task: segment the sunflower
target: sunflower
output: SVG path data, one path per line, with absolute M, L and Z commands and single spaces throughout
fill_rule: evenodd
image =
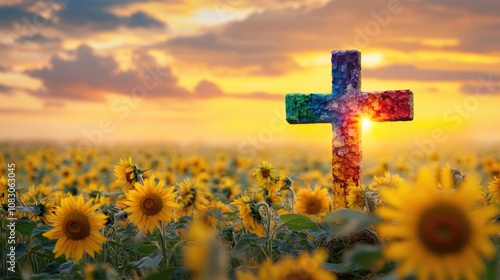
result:
M 489 191 L 491 196 L 491 201 L 496 203 L 499 204 L 500 204 L 500 179 L 496 177 L 494 177 L 494 180 L 489 183 L 488 188 Z
M 363 210 L 366 204 L 366 197 L 365 190 L 360 186 L 351 186 L 348 193 L 347 200 L 348 205 L 347 206 L 352 209 L 361 210 Z
M 219 182 L 217 191 L 221 193 L 224 197 L 230 200 L 233 200 L 240 192 L 240 190 L 241 186 L 233 179 L 229 177 L 222 177 Z
M 224 273 L 226 262 L 225 263 L 226 258 L 224 254 L 224 250 L 216 240 L 215 232 L 201 221 L 195 218 L 191 224 L 187 233 L 186 238 L 187 243 L 184 250 L 184 265 L 193 272 L 193 279 L 226 279 Z
M 280 196 L 278 194 L 280 187 L 277 185 L 265 185 L 258 188 L 257 189 L 255 193 L 255 199 L 259 202 L 265 202 L 269 205 L 276 204 L 280 204 L 281 202 Z
M 4 175 L 0 179 L 0 206 L 3 204 L 7 204 L 8 194 L 8 182 Z
M 174 218 L 173 210 L 179 207 L 175 200 L 177 195 L 173 187 L 167 188 L 164 187 L 164 182 L 159 180 L 158 185 L 153 175 L 151 177 L 145 180 L 143 185 L 135 182 L 134 187 L 136 188 L 126 193 L 126 200 L 122 202 L 127 206 L 125 210 L 129 215 L 129 220 L 141 229 L 145 229 L 146 232 L 153 233 L 154 229 L 158 226 L 160 221 L 167 222 Z
M 124 158 L 125 159 L 120 159 L 118 164 L 114 166 L 114 173 L 117 178 L 115 182 L 120 183 L 125 183 L 124 189 L 127 190 L 133 189 L 134 183 L 141 181 L 139 177 L 141 174 L 140 170 L 133 162 L 131 157 L 129 156 L 128 160 Z
M 311 185 L 320 181 L 322 180 L 323 174 L 320 170 L 313 170 L 305 172 L 304 172 L 299 175 L 298 179 L 307 185 Z
M 58 189 L 59 189 L 65 193 L 72 193 L 70 194 L 75 195 L 79 194 L 78 184 L 78 180 L 77 179 L 74 175 L 70 177 L 62 180 L 58 182 Z
M 71 167 L 67 166 L 68 165 L 63 165 L 60 169 L 60 173 L 62 180 L 68 180 L 73 177 L 74 177 L 74 173 Z
M 205 157 L 199 156 L 193 156 L 190 160 L 190 166 L 191 174 L 195 176 L 196 176 L 201 173 L 206 172 L 208 172 L 209 166 L 208 162 Z
M 304 188 L 300 189 L 297 193 L 296 202 L 297 202 L 296 207 L 297 212 L 309 216 L 313 216 L 324 213 L 329 210 L 330 198 L 329 200 L 328 190 L 317 185 L 313 189 L 309 188 Z
M 498 164 L 497 160 L 494 157 L 490 156 L 486 156 L 482 161 L 482 165 L 484 170 L 488 175 L 493 176 L 494 173 L 497 168 Z
M 113 267 L 107 263 L 101 263 L 93 264 L 87 263 L 86 265 L 85 263 L 84 274 L 84 280 L 113 280 L 118 278 L 118 274 L 117 273 Z
M 255 179 L 256 183 L 260 185 L 265 185 L 274 184 L 278 182 L 279 178 L 278 174 L 274 168 L 269 162 L 265 161 L 263 161 L 263 163 L 256 169 L 255 170 L 253 174 L 252 174 Z
M 243 195 L 235 200 L 230 204 L 238 207 L 239 216 L 242 221 L 244 227 L 250 232 L 255 234 L 259 236 L 266 236 L 266 231 L 262 223 L 262 218 L 260 214 L 259 209 L 257 209 L 257 201 L 251 198 L 246 195 Z
M 44 198 L 49 197 L 52 195 L 52 188 L 46 186 L 42 184 L 39 184 L 36 188 L 33 184 L 30 188 L 29 186 L 28 192 L 24 195 L 23 196 L 23 201 L 25 202 L 32 203 Z
M 195 216 L 200 220 L 207 226 L 211 228 L 215 228 L 219 225 L 221 227 L 226 227 L 226 222 L 223 215 L 234 211 L 227 205 L 219 201 L 211 201 L 206 210 L 205 211 L 201 211 Z
M 375 176 L 372 181 L 369 187 L 372 190 L 376 190 L 381 187 L 396 187 L 403 182 L 403 179 L 397 174 L 391 174 L 390 172 L 386 171 L 383 176 Z
M 111 196 L 107 196 L 106 193 L 105 187 L 101 184 L 94 183 L 90 183 L 90 184 L 86 186 L 85 193 L 87 193 L 89 198 L 93 201 L 93 204 L 99 204 L 103 205 L 104 204 L 108 204 L 113 201 L 114 198 Z
M 208 196 L 205 192 L 203 187 L 199 185 L 197 181 L 193 181 L 188 178 L 187 177 L 184 181 L 178 184 L 181 197 L 182 204 L 182 208 L 180 212 L 181 215 L 190 215 L 194 213 L 192 212 L 198 211 L 202 211 L 206 210 L 209 203 Z
M 324 280 L 332 280 L 336 279 L 336 275 L 322 267 L 323 262 L 325 262 L 328 257 L 328 253 L 324 249 L 320 249 L 311 255 L 307 252 L 303 251 L 298 257 L 294 258 L 285 257 L 275 264 L 271 266 L 268 273 L 261 274 L 260 276 L 268 274 L 268 279 L 284 280 L 289 279 L 301 279 Z
M 55 213 L 51 218 L 54 228 L 42 234 L 49 239 L 57 239 L 54 251 L 56 258 L 63 254 L 68 258 L 75 259 L 76 261 L 81 260 L 85 251 L 93 257 L 95 253 L 101 250 L 100 243 L 105 242 L 106 238 L 98 231 L 104 227 L 106 222 L 106 216 L 101 213 L 94 213 L 98 206 L 91 206 L 91 201 L 84 202 L 83 196 L 79 195 L 78 197 L 70 196 L 62 199 L 60 206 L 56 207 Z
M 419 172 L 414 186 L 404 183 L 394 189 L 381 188 L 381 197 L 384 203 L 377 211 L 378 215 L 386 221 L 376 228 L 382 237 L 388 239 L 388 245 L 383 252 L 387 259 L 397 261 L 397 273 L 401 276 L 407 275 L 414 272 L 419 279 L 431 279 L 458 278 L 477 279 L 484 270 L 483 257 L 492 257 L 495 252 L 489 238 L 500 231 L 500 226 L 491 221 L 499 212 L 493 205 L 485 207 L 480 206 L 477 202 L 482 199 L 476 180 L 472 175 L 457 188 L 453 190 L 454 182 L 451 173 L 443 172 L 440 181 L 440 188 L 438 188 L 438 181 L 430 169 L 422 168 Z
M 31 171 L 35 171 L 37 170 L 38 162 L 37 158 L 35 156 L 31 155 L 27 155 L 25 158 L 24 163 L 24 168 L 28 173 Z
M 47 224 L 52 218 L 56 210 L 55 201 L 52 199 L 46 198 L 44 199 L 36 202 L 33 206 L 36 212 L 36 217 L 42 222 Z
M 97 169 L 93 168 L 86 173 L 80 176 L 79 177 L 78 179 L 79 187 L 84 187 L 89 185 L 93 183 L 96 184 L 98 184 L 99 183 L 98 178 L 98 173 Z

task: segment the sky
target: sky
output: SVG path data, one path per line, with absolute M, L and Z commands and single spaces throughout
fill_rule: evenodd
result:
M 414 94 L 414 120 L 410 122 L 386 123 L 367 123 L 364 128 L 363 145 L 372 150 L 399 145 L 430 150 L 461 141 L 481 145 L 495 145 L 500 139 L 500 130 L 494 128 L 499 119 L 500 89 L 500 2 L 495 0 L 481 1 L 451 0 L 377 0 L 373 1 L 327 0 L 216 0 L 212 1 L 162 0 L 90 0 L 86 1 L 66 0 L 3 0 L 0 8 L 0 141 L 79 141 L 85 144 L 134 143 L 138 142 L 223 143 L 255 147 L 284 143 L 329 146 L 331 142 L 331 127 L 327 124 L 290 125 L 285 122 L 284 96 L 288 93 L 328 93 L 332 90 L 330 57 L 333 50 L 356 49 L 362 53 L 362 90 L 366 92 L 410 88 Z

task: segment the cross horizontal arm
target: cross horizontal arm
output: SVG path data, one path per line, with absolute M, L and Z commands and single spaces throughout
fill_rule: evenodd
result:
M 286 105 L 286 120 L 291 124 L 314 123 L 332 123 L 333 119 L 337 114 L 333 110 L 329 108 L 328 104 L 333 98 L 332 94 L 298 94 L 287 94 L 285 99 Z
M 389 90 L 391 91 L 376 92 L 362 93 L 362 115 L 373 121 L 383 122 L 384 121 L 402 121 L 413 120 L 413 93 L 409 90 Z

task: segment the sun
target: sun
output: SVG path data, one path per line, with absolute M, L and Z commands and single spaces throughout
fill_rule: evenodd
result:
M 373 122 L 368 118 L 364 117 L 363 116 L 361 120 L 362 126 L 363 131 L 370 131 L 373 125 Z

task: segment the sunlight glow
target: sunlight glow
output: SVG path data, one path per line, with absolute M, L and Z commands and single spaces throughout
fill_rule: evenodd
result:
M 363 117 L 362 120 L 362 127 L 363 131 L 370 131 L 373 124 L 371 120 L 365 117 Z
M 382 53 L 377 53 L 379 52 L 375 53 L 364 53 L 362 59 L 362 66 L 366 68 L 373 68 L 379 66 L 384 61 L 384 57 Z

